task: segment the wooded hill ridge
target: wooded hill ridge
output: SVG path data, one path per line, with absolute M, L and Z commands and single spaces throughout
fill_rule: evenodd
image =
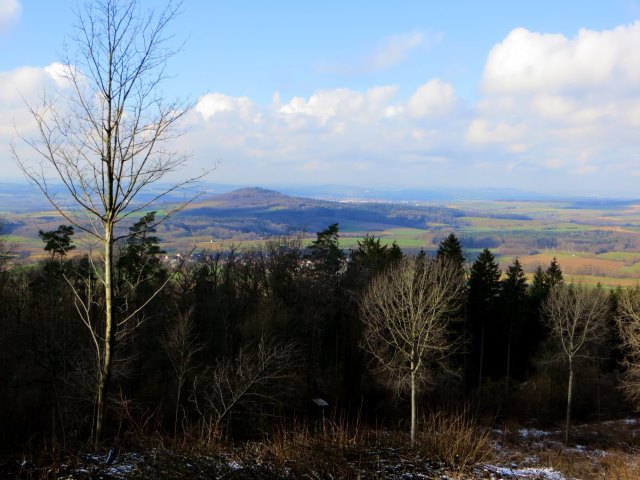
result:
M 461 210 L 447 207 L 404 203 L 376 202 L 342 202 L 290 196 L 268 189 L 255 187 L 241 189 L 209 197 L 190 204 L 173 221 L 187 224 L 187 220 L 193 220 L 192 228 L 204 219 L 211 225 L 244 233 L 253 232 L 259 235 L 279 235 L 297 231 L 313 232 L 318 231 L 333 223 L 349 224 L 351 230 L 377 230 L 392 227 L 424 228 L 431 223 L 457 225 L 464 214 Z

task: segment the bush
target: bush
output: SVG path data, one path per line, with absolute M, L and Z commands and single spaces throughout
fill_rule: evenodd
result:
M 476 418 L 466 408 L 459 412 L 450 414 L 438 412 L 429 414 L 421 423 L 423 427 L 418 440 L 417 445 L 423 455 L 428 458 L 436 459 L 445 463 L 452 469 L 462 472 L 466 471 L 478 463 L 486 462 L 492 458 L 494 449 L 490 436 L 490 429 L 479 425 Z

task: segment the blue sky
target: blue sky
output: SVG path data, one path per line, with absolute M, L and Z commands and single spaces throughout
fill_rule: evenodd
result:
M 640 2 L 624 0 L 604 2 L 564 1 L 471 1 L 337 2 L 263 1 L 228 2 L 185 0 L 182 13 L 169 27 L 184 47 L 167 66 L 172 76 L 164 85 L 168 95 L 191 98 L 197 105 L 186 120 L 186 132 L 175 147 L 191 152 L 190 168 L 195 172 L 217 161 L 218 167 L 208 178 L 210 182 L 270 186 L 290 184 L 345 184 L 380 188 L 507 187 L 541 192 L 638 196 L 640 175 Z M 46 89 L 57 89 L 54 65 L 74 24 L 73 1 L 0 0 L 0 144 L 8 144 L 14 129 L 28 129 L 22 97 L 29 101 Z M 2 158 L 6 179 L 20 178 L 7 147 Z

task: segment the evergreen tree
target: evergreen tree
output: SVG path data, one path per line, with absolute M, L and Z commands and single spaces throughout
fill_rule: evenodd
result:
M 530 293 L 531 297 L 536 298 L 540 300 L 545 297 L 548 290 L 548 287 L 545 273 L 542 266 L 538 265 L 535 271 L 530 288 Z
M 554 256 L 550 264 L 545 273 L 546 284 L 549 289 L 554 286 L 563 283 L 563 274 L 556 257 Z
M 152 295 L 166 280 L 166 273 L 161 262 L 160 255 L 166 252 L 159 247 L 160 238 L 155 235 L 156 212 L 152 211 L 146 214 L 129 228 L 130 235 L 122 246 L 115 264 L 117 276 L 116 292 L 120 298 L 119 302 L 126 298 L 125 305 L 128 301 L 132 307 L 138 301 L 130 301 Z M 152 303 L 145 310 L 152 308 Z
M 497 314 L 497 305 L 500 292 L 500 279 L 501 273 L 494 256 L 489 249 L 484 249 L 472 265 L 468 283 L 468 315 L 473 337 L 473 353 L 477 360 L 477 369 L 478 387 L 481 387 L 485 366 L 485 356 L 488 325 L 495 326 Z M 494 349 L 490 350 L 495 353 Z
M 76 248 L 71 237 L 74 235 L 74 228 L 70 225 L 61 225 L 55 230 L 44 232 L 43 230 L 39 230 L 39 236 L 45 244 L 44 250 L 51 253 L 52 262 L 57 254 L 62 259 L 70 251 Z
M 339 245 L 339 227 L 338 222 L 330 225 L 324 230 L 316 233 L 317 237 L 309 247 L 310 253 L 309 257 L 316 263 L 316 268 L 326 274 L 332 276 L 337 274 L 342 266 L 344 258 L 344 254 Z
M 462 251 L 462 247 L 460 242 L 454 233 L 450 233 L 445 239 L 440 242 L 436 257 L 439 258 L 445 258 L 451 261 L 462 269 L 463 269 L 466 260 Z
M 540 346 L 546 338 L 548 334 L 548 330 L 544 323 L 541 313 L 541 305 L 548 295 L 549 289 L 546 272 L 539 264 L 535 271 L 530 285 L 527 292 L 526 305 L 525 323 L 523 327 L 523 341 L 522 352 L 527 358 L 525 366 L 524 376 L 527 377 L 531 374 L 533 367 L 533 359 Z
M 116 264 L 122 279 L 129 282 L 136 283 L 140 279 L 149 278 L 160 266 L 160 260 L 158 256 L 166 252 L 159 247 L 160 238 L 155 235 L 156 211 L 151 211 L 143 216 L 129 228 L 130 233 L 123 250 Z
M 337 394 L 330 391 L 340 383 L 336 372 L 341 370 L 337 365 L 345 348 L 345 335 L 339 330 L 343 327 L 342 313 L 346 304 L 345 296 L 343 268 L 346 264 L 345 255 L 339 245 L 339 225 L 335 222 L 321 232 L 317 232 L 317 238 L 309 247 L 308 259 L 313 263 L 313 269 L 309 274 L 307 287 L 304 294 L 306 298 L 301 302 L 303 310 L 301 315 L 306 332 L 304 337 L 309 343 L 309 348 L 306 353 L 309 378 L 313 378 L 314 389 L 313 394 L 323 397 Z
M 519 260 L 516 257 L 513 262 L 506 270 L 506 278 L 502 281 L 501 298 L 501 303 L 503 308 L 504 328 L 506 335 L 506 363 L 505 368 L 507 395 L 509 386 L 509 378 L 512 373 L 512 364 L 513 346 L 518 344 L 522 330 L 526 296 L 527 289 L 526 276 Z M 521 350 L 518 350 L 519 353 L 518 358 L 522 358 Z
M 396 242 L 392 243 L 391 247 L 387 244 L 382 244 L 380 239 L 368 234 L 362 239 L 357 242 L 357 248 L 352 251 L 350 257 L 350 272 L 358 276 L 360 280 L 367 281 L 374 275 L 385 269 L 391 263 L 403 258 L 403 254 Z

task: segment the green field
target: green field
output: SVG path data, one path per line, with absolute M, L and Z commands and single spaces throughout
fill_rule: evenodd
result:
M 304 245 L 315 239 L 315 233 L 334 223 L 340 223 L 340 244 L 344 250 L 353 249 L 366 234 L 371 234 L 390 244 L 395 241 L 403 249 L 409 251 L 434 251 L 441 239 L 453 231 L 461 240 L 469 263 L 484 248 L 490 248 L 504 269 L 517 256 L 529 274 L 539 265 L 545 267 L 556 256 L 567 277 L 590 283 L 601 283 L 605 285 L 630 284 L 640 280 L 640 203 L 599 202 L 469 201 L 450 202 L 445 205 L 425 202 L 421 204 L 360 203 L 332 202 L 290 197 L 266 190 L 249 190 L 249 197 L 237 192 L 192 203 L 184 212 L 157 228 L 163 246 L 169 253 L 195 250 L 212 250 L 229 248 L 252 249 L 263 247 L 269 239 L 290 235 L 302 235 Z M 53 229 L 65 221 L 55 212 L 40 210 L 20 213 L 7 213 L 4 218 L 12 227 L 5 240 L 16 246 L 22 257 L 39 258 L 43 252 L 37 231 Z

